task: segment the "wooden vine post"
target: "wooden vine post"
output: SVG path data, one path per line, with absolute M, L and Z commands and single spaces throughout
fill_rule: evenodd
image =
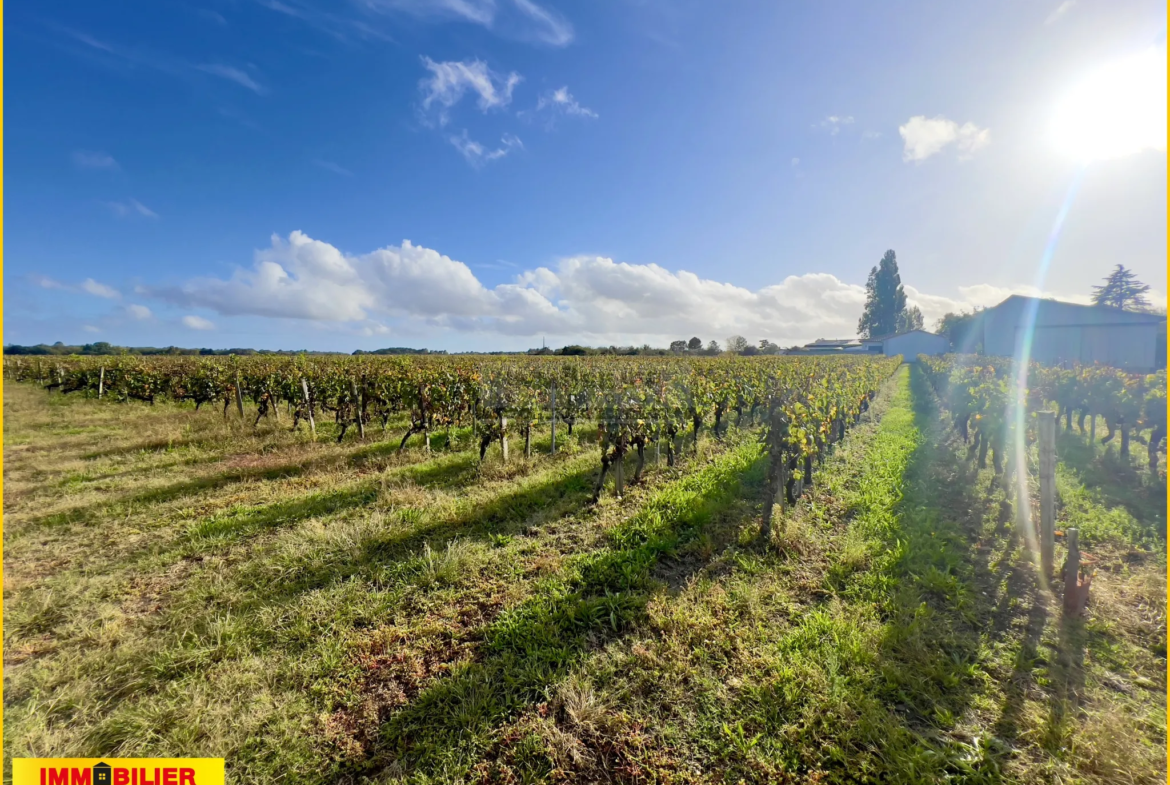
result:
M 239 370 L 237 368 L 235 375 L 235 397 L 239 416 L 242 420 L 244 417 L 244 412 L 242 392 L 242 384 Z
M 99 373 L 99 380 L 98 397 L 99 401 L 103 396 L 104 390 L 104 366 L 101 366 Z
M 307 413 L 307 416 L 312 436 L 315 438 L 316 434 L 315 427 L 315 422 L 312 408 L 312 404 L 307 383 L 304 377 L 301 377 L 300 381 Z
M 550 452 L 556 454 L 556 385 L 555 380 L 551 383 L 550 398 L 551 434 L 551 443 Z
M 1077 528 L 1072 528 L 1067 531 L 1066 536 L 1068 551 L 1064 575 L 1064 587 L 1063 608 L 1065 615 L 1076 615 L 1080 609 L 1080 591 L 1079 582 L 1080 558 Z
M 355 381 L 351 377 L 350 382 L 350 389 L 351 395 L 354 401 L 355 411 L 355 416 L 358 426 L 359 438 L 364 441 L 365 437 L 364 425 L 362 415 L 362 402 L 360 394 Z
M 1038 412 L 1039 460 L 1040 504 L 1041 519 L 1040 523 L 1041 567 L 1046 578 L 1051 578 L 1053 573 L 1054 559 L 1055 508 L 1056 424 L 1055 414 L 1049 411 Z
M 625 424 L 623 414 L 623 400 L 619 398 L 617 410 L 617 415 L 615 449 L 616 462 L 615 469 L 615 497 L 620 500 L 623 494 L 624 474 L 623 468 L 624 460 L 624 430 Z
M 502 412 L 499 413 L 500 434 L 502 453 L 502 458 L 504 463 L 508 463 L 508 444 L 506 431 L 507 423 L 507 416 Z

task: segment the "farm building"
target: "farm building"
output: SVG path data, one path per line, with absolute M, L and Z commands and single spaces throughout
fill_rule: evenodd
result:
M 949 351 L 949 341 L 946 337 L 920 329 L 881 338 L 882 354 L 889 356 L 901 354 L 906 362 L 915 362 L 918 355 L 942 355 Z
M 807 355 L 838 354 L 859 354 L 892 356 L 901 354 L 906 362 L 914 362 L 919 354 L 940 355 L 949 351 L 949 341 L 945 337 L 922 330 L 913 330 L 907 332 L 866 339 L 844 339 L 836 340 L 820 339 L 804 346 L 789 350 L 787 354 Z
M 1027 330 L 1030 311 L 1036 315 L 1031 344 L 1031 359 L 1052 365 L 1073 362 L 1102 364 L 1137 371 L 1152 371 L 1166 366 L 1166 317 L 1162 315 L 1125 311 L 1110 307 L 1084 305 L 1053 300 L 1013 295 L 998 305 L 980 313 L 983 338 L 983 352 L 988 355 L 1012 356 L 1017 354 Z

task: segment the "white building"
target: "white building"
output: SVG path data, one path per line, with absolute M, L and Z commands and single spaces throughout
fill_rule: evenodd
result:
M 995 307 L 980 312 L 983 338 L 983 352 L 988 355 L 1015 356 L 1021 349 L 1028 334 L 1028 322 L 1034 319 L 1031 335 L 1031 359 L 1047 364 L 1077 362 L 1086 364 L 1097 363 L 1138 371 L 1151 371 L 1166 366 L 1166 316 L 1126 311 L 1110 307 L 1086 305 L 1013 295 Z
M 905 362 L 915 362 L 919 354 L 940 355 L 949 351 L 949 342 L 947 338 L 924 330 L 914 330 L 906 332 L 868 339 L 851 339 L 831 340 L 821 339 L 786 353 L 801 355 L 808 354 L 823 355 L 827 354 L 870 355 L 882 355 L 889 356 L 902 355 Z
M 941 355 L 947 353 L 950 348 L 949 340 L 944 336 L 919 329 L 880 338 L 881 353 L 887 356 L 902 355 L 905 362 L 911 363 L 916 362 L 918 355 Z

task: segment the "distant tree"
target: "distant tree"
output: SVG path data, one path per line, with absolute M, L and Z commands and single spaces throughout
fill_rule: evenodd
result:
M 743 352 L 749 345 L 748 341 L 743 336 L 737 335 L 732 335 L 726 339 L 728 351 L 739 353 Z
M 743 356 L 758 356 L 761 352 L 756 346 L 748 344 L 740 353 Z
M 670 343 L 670 351 L 676 353 L 681 353 L 687 350 L 687 341 L 683 340 L 677 340 Z
M 922 314 L 920 310 L 916 305 L 906 309 L 899 315 L 897 325 L 897 332 L 900 333 L 923 329 L 924 322 Z
M 976 353 L 982 351 L 982 333 L 980 329 L 979 310 L 973 312 L 948 313 L 939 319 L 936 327 L 936 331 L 947 338 L 953 351 L 963 353 Z
M 876 337 L 896 332 L 899 317 L 905 309 L 905 295 L 898 270 L 895 252 L 888 249 L 878 265 L 872 268 L 866 286 L 866 301 L 864 311 L 858 323 L 858 334 L 864 338 Z
M 1118 263 L 1112 272 L 1105 278 L 1106 284 L 1093 287 L 1094 291 L 1092 297 L 1094 304 L 1129 310 L 1144 311 L 1150 309 L 1150 304 L 1145 295 L 1150 291 L 1150 286 L 1140 282 L 1132 271 Z
M 721 348 L 718 342 L 712 339 L 708 344 L 706 350 L 708 354 L 714 355 L 720 353 Z
M 702 349 L 703 345 L 701 339 L 697 337 L 692 337 L 687 343 L 687 348 L 692 351 L 697 351 Z
M 775 355 L 781 352 L 781 347 L 773 343 L 766 339 L 761 339 L 759 342 L 759 353 L 767 355 Z

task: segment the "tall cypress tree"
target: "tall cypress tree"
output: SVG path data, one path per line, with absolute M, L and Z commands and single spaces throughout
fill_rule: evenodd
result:
M 866 285 L 867 297 L 864 310 L 858 325 L 858 334 L 863 338 L 876 337 L 896 332 L 900 317 L 905 310 L 906 298 L 898 270 L 895 251 L 887 250 L 878 265 L 872 268 Z

